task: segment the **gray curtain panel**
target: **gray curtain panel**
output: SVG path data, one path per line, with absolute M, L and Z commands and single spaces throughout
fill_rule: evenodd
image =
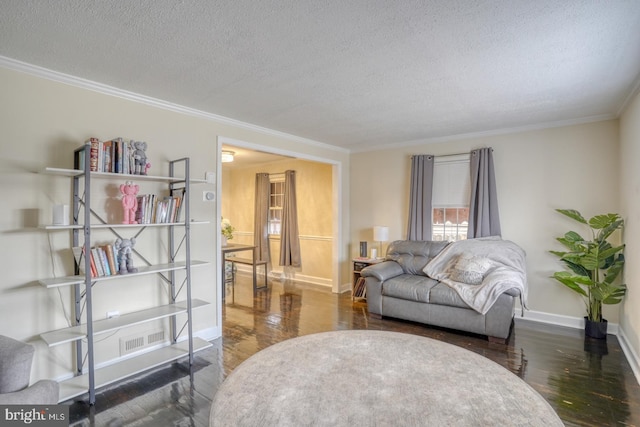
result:
M 407 237 L 408 240 L 431 240 L 432 236 L 432 197 L 433 187 L 434 155 L 414 155 L 412 158 L 410 195 L 409 218 Z
M 297 216 L 296 177 L 295 171 L 288 169 L 285 173 L 285 183 L 281 237 L 280 260 L 279 265 L 284 266 L 301 267 L 301 259 L 298 226 Z
M 495 175 L 494 171 L 493 152 L 493 148 L 483 148 L 471 151 L 470 171 L 471 173 L 471 195 L 469 217 L 468 238 L 474 238 L 492 236 L 500 236 L 501 232 L 498 207 Z
M 269 203 L 270 189 L 270 181 L 268 173 L 256 173 L 255 190 L 254 230 L 254 244 L 256 248 L 258 260 L 270 262 L 270 254 L 268 234 Z

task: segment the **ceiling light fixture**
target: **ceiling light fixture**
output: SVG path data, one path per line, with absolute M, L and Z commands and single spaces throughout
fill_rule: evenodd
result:
M 233 162 L 234 158 L 235 152 L 231 151 L 224 151 L 224 149 L 221 153 L 221 162 L 224 163 Z

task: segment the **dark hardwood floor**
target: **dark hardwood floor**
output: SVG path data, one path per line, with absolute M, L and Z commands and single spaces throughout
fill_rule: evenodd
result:
M 222 381 L 236 366 L 255 353 L 271 345 L 293 337 L 326 331 L 352 329 L 386 330 L 419 335 L 451 343 L 487 357 L 519 376 L 544 397 L 557 412 L 567 426 L 640 426 L 640 388 L 615 336 L 609 335 L 606 341 L 585 341 L 582 331 L 530 322 L 517 319 L 511 336 L 506 345 L 487 342 L 486 338 L 392 319 L 372 319 L 367 314 L 366 303 L 352 302 L 349 294 L 335 295 L 326 290 L 289 283 L 272 282 L 267 290 L 259 291 L 254 299 L 247 277 L 239 276 L 234 290 L 228 288 L 223 315 L 223 337 L 213 341 L 213 348 L 197 353 L 191 370 L 184 360 L 137 376 L 99 391 L 95 405 L 91 407 L 81 400 L 70 402 L 70 425 L 123 426 L 208 426 L 211 400 Z

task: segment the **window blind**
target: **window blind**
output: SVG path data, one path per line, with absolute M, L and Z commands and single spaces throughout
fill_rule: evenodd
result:
M 465 207 L 469 205 L 470 197 L 470 162 L 468 154 L 454 158 L 446 158 L 440 161 L 436 156 L 434 167 L 433 188 L 432 203 L 433 207 Z

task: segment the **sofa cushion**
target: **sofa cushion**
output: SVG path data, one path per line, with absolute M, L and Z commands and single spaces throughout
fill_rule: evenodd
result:
M 433 287 L 439 283 L 437 281 L 426 277 L 412 274 L 402 274 L 386 281 L 382 285 L 382 295 L 395 298 L 428 303 L 429 301 L 429 293 L 432 287 Z
M 480 285 L 482 282 L 487 272 L 493 267 L 493 263 L 489 258 L 462 254 L 454 260 L 453 264 L 449 271 L 450 273 L 449 279 L 462 283 L 473 285 Z
M 455 290 L 443 283 L 437 282 L 437 285 L 431 288 L 430 292 L 429 299 L 430 304 L 433 304 L 470 309 L 469 305 L 463 301 Z
M 423 276 L 426 276 L 423 270 L 427 264 L 449 244 L 449 242 L 431 241 L 414 241 L 402 240 L 392 242 L 389 246 L 387 252 L 386 259 L 396 261 L 402 268 L 405 273 Z

